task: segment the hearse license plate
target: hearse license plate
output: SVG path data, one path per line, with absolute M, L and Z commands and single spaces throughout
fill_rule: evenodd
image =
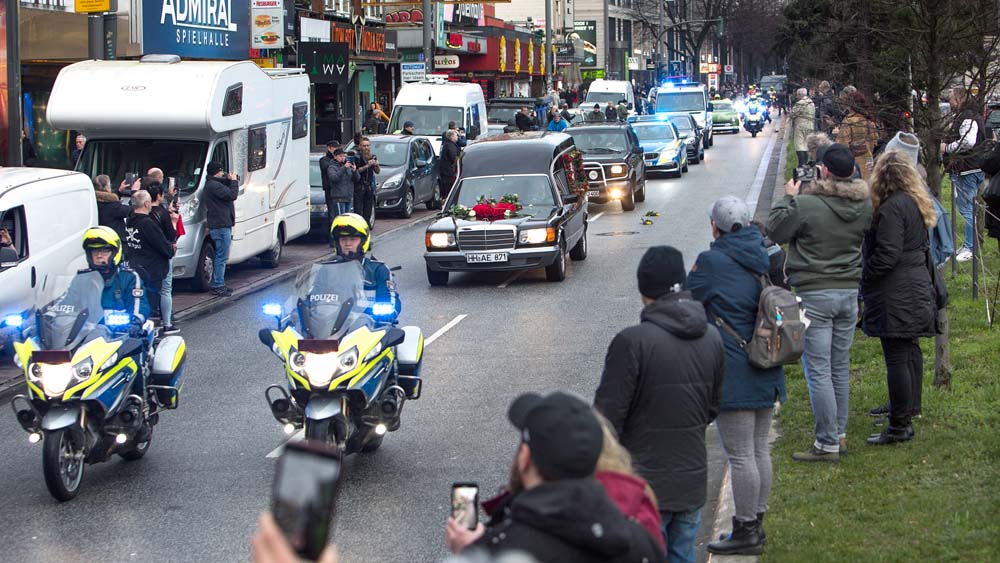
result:
M 482 253 L 468 254 L 466 255 L 467 263 L 471 264 L 480 263 L 493 263 L 508 262 L 508 253 L 503 252 L 499 253 Z
M 588 197 L 599 197 L 600 195 L 600 191 L 598 190 L 590 190 L 586 193 Z

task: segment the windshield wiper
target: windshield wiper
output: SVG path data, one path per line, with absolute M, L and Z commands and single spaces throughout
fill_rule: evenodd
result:
M 607 154 L 618 153 L 622 151 L 615 149 L 611 149 L 604 147 L 596 147 L 584 152 L 591 152 L 598 153 L 599 150 L 601 154 Z

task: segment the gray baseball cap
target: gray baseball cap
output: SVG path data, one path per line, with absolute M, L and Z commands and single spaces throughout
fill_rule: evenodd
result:
M 725 196 L 715 201 L 710 210 L 710 216 L 720 231 L 727 233 L 732 232 L 738 223 L 742 228 L 748 226 L 752 220 L 752 216 L 749 207 L 744 200 L 733 196 Z

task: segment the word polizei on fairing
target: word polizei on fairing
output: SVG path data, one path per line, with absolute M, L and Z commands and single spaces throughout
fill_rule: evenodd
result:
M 167 23 L 169 18 L 171 23 L 179 28 L 176 32 L 176 42 L 181 43 L 195 45 L 229 46 L 229 37 L 228 33 L 237 31 L 238 27 L 236 22 L 232 21 L 232 13 L 231 0 L 162 0 L 160 24 Z

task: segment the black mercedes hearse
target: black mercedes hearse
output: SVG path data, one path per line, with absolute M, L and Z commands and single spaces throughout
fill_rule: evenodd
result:
M 585 260 L 587 253 L 587 204 L 585 192 L 586 181 L 580 177 L 584 166 L 569 134 L 551 132 L 505 134 L 469 144 L 460 158 L 458 178 L 444 205 L 444 210 L 427 229 L 425 259 L 429 284 L 437 286 L 448 284 L 449 272 L 476 271 L 508 271 L 544 268 L 548 281 L 561 281 L 565 278 L 567 256 L 574 260 Z

